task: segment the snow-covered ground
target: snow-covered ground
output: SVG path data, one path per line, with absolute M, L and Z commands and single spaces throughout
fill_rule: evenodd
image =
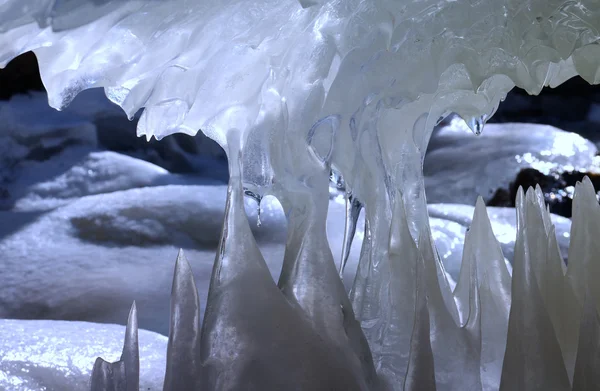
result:
M 0 319 L 0 389 L 8 391 L 21 390 L 72 391 L 89 391 L 89 381 L 93 364 L 97 357 L 101 357 L 111 362 L 117 361 L 121 354 L 125 330 L 125 326 L 113 325 L 105 325 L 83 322 L 51 321 L 38 320 L 26 321 Z M 162 389 L 166 359 L 167 338 L 161 335 L 140 329 L 139 334 L 140 366 L 140 390 L 149 391 L 158 391 Z
M 132 301 L 137 300 L 141 327 L 166 334 L 168 330 L 169 298 L 173 267 L 178 248 L 184 248 L 194 270 L 201 298 L 205 299 L 222 223 L 226 186 L 169 185 L 134 189 L 84 197 L 46 213 L 30 212 L 1 212 L 0 247 L 3 263 L 3 283 L 0 287 L 0 317 L 35 319 L 63 319 L 118 323 L 124 323 Z M 431 205 L 430 210 L 434 238 L 448 271 L 453 278 L 458 277 L 464 237 L 473 213 L 473 207 L 461 205 Z M 281 266 L 286 235 L 284 216 L 276 199 L 268 198 L 261 203 L 261 227 L 257 226 L 257 209 L 254 200 L 246 199 L 246 207 L 256 240 L 276 280 Z M 515 234 L 515 218 L 513 209 L 489 208 L 493 226 L 507 256 L 511 260 Z M 335 259 L 340 259 L 345 219 L 345 207 L 332 201 L 328 221 L 328 236 Z M 360 224 L 350 258 L 345 282 L 349 287 L 357 263 L 363 231 Z M 562 246 L 568 243 L 569 220 L 556 216 Z

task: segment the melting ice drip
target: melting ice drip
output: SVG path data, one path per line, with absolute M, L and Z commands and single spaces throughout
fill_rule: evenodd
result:
M 51 105 L 60 110 L 85 88 L 104 87 L 108 97 L 131 117 L 144 106 L 137 133 L 160 138 L 177 131 L 193 135 L 200 129 L 227 150 L 231 174 L 221 243 L 216 258 L 202 328 L 199 324 L 199 302 L 189 267 L 181 254 L 176 265 L 165 389 L 352 390 L 539 390 L 596 389 L 599 383 L 600 325 L 597 312 L 600 299 L 598 248 L 600 213 L 590 182 L 577 187 L 568 271 L 562 261 L 540 191 L 517 196 L 518 231 L 512 280 L 509 275 L 480 200 L 466 241 L 460 280 L 452 292 L 430 237 L 422 175 L 423 158 L 434 124 L 449 112 L 459 113 L 477 134 L 508 91 L 516 85 L 534 94 L 579 74 L 591 83 L 600 82 L 600 4 L 595 0 L 388 0 L 221 0 L 111 0 L 5 0 L 0 2 L 0 66 L 24 51 L 35 51 Z M 351 297 L 345 294 L 325 236 L 330 170 L 343 176 L 348 192 L 348 249 L 357 212 L 364 206 L 367 229 Z M 260 198 L 270 193 L 280 200 L 288 220 L 288 237 L 280 281 L 274 284 L 249 229 L 242 202 L 244 190 Z M 97 389 L 136 389 L 135 312 L 133 308 L 123 359 L 114 365 L 97 361 L 92 382 Z

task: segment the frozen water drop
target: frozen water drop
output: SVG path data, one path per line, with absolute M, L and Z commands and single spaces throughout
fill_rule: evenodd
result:
M 261 219 L 261 202 L 259 199 L 257 207 L 257 227 L 261 227 L 262 224 Z
M 482 132 L 484 128 L 485 124 L 487 120 L 487 115 L 482 115 L 484 116 L 474 117 L 473 117 L 468 120 L 464 120 L 467 125 L 475 135 L 479 136 Z
M 357 198 L 353 196 L 351 192 L 347 190 L 346 195 L 346 218 L 342 251 L 342 256 L 339 269 L 340 275 L 343 279 L 344 270 L 348 260 L 353 240 L 355 235 L 358 219 L 363 206 L 361 202 Z
M 340 172 L 335 169 L 332 168 L 330 171 L 330 181 L 333 186 L 337 189 L 340 190 L 344 190 L 345 188 L 345 182 Z

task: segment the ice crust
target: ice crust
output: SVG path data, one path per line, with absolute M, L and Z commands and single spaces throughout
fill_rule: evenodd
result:
M 192 135 L 201 130 L 227 150 L 230 178 L 225 217 L 199 342 L 172 337 L 169 352 L 172 362 L 198 353 L 201 366 L 189 381 L 204 390 L 279 389 L 399 390 L 406 389 L 469 390 L 567 389 L 596 382 L 597 371 L 587 369 L 597 354 L 575 346 L 597 339 L 598 317 L 589 309 L 600 302 L 600 286 L 593 283 L 600 264 L 595 260 L 600 209 L 589 180 L 578 186 L 568 270 L 566 274 L 540 190 L 519 195 L 514 270 L 510 290 L 513 302 L 508 309 L 508 271 L 480 201 L 472 224 L 479 231 L 467 236 L 457 287 L 453 292 L 432 240 L 427 215 L 422 171 L 423 157 L 434 126 L 441 117 L 456 111 L 477 135 L 504 96 L 516 85 L 534 94 L 578 74 L 591 83 L 600 82 L 599 5 L 597 1 L 534 0 L 318 1 L 271 0 L 238 1 L 41 1 L 6 0 L 0 4 L 0 66 L 27 49 L 35 51 L 51 106 L 61 110 L 83 89 L 103 86 L 109 99 L 121 106 L 130 118 L 144 106 L 137 134 L 160 138 L 177 131 Z M 350 297 L 344 291 L 325 236 L 330 171 L 343 175 L 349 195 L 363 203 L 367 222 L 360 261 Z M 275 284 L 249 228 L 242 201 L 244 191 L 259 199 L 268 193 L 277 196 L 286 214 L 288 232 L 281 276 Z M 173 324 L 195 322 L 198 305 L 188 297 L 175 302 Z M 563 287 L 564 300 L 552 296 L 554 286 Z M 185 316 L 175 309 L 185 303 Z

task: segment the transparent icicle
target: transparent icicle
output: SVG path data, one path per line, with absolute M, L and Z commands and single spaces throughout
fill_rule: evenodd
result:
M 350 254 L 352 244 L 356 231 L 359 216 L 363 207 L 362 203 L 347 190 L 345 199 L 346 209 L 346 215 L 344 235 L 342 251 L 339 269 L 341 278 L 342 276 Z
M 122 354 L 120 360 L 114 363 L 109 363 L 99 357 L 95 362 L 91 377 L 91 391 L 139 391 L 139 357 L 138 334 L 137 311 L 135 301 L 131 308 L 127 323 Z
M 542 299 L 536 278 L 531 259 L 541 255 L 535 252 L 542 250 L 538 247 L 528 245 L 538 242 L 531 235 L 539 235 L 543 232 L 537 226 L 530 232 L 525 219 L 533 215 L 529 209 L 534 208 L 539 209 L 539 204 L 527 202 L 521 188 L 517 192 L 516 206 L 517 210 L 517 236 L 515 246 L 515 255 L 513 267 L 512 294 L 512 301 L 509 320 L 507 343 L 499 391 L 530 390 L 570 390 L 570 384 L 567 372 L 563 362 L 561 350 L 558 342 L 549 316 Z
M 404 384 L 410 360 L 411 338 L 423 338 L 423 335 L 419 334 L 422 330 L 413 330 L 416 315 L 417 273 L 419 254 L 408 225 L 406 214 L 401 196 L 396 196 L 394 203 L 389 240 L 389 266 L 387 290 L 384 295 L 389 302 L 384 303 L 386 307 L 381 320 L 382 324 L 378 342 L 379 347 L 378 371 L 386 380 L 397 387 Z M 414 365 L 421 360 L 417 350 L 413 353 Z M 411 379 L 409 383 L 416 387 L 415 379 Z M 424 327 L 422 318 L 418 327 Z M 419 278 L 424 279 L 422 270 Z M 419 312 L 420 317 L 424 317 L 423 313 Z M 410 371 L 418 370 L 413 367 Z M 421 286 L 421 290 L 426 288 Z
M 171 297 L 171 314 L 169 338 L 167 352 L 167 364 L 163 391 L 175 391 L 184 389 L 199 390 L 200 386 L 201 363 L 200 358 L 200 302 L 192 270 L 181 248 L 176 260 Z

